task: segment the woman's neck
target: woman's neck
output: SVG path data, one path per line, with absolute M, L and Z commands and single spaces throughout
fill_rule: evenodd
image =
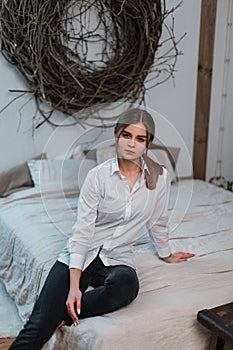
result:
M 133 187 L 141 173 L 141 163 L 139 159 L 137 160 L 139 161 L 133 161 L 122 159 L 118 159 L 119 168 L 122 175 L 125 176 L 128 181 L 130 191 L 132 191 Z
M 139 174 L 137 173 L 141 172 L 141 161 L 140 159 L 134 160 L 133 161 L 120 158 L 118 158 L 118 162 L 120 171 L 125 174 L 126 173 L 131 173 Z

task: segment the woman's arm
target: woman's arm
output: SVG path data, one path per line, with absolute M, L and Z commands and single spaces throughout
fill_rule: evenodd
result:
M 184 252 L 178 252 L 172 253 L 169 246 L 168 233 L 167 222 L 168 224 L 168 208 L 170 193 L 170 178 L 168 173 L 166 169 L 164 169 L 163 174 L 163 183 L 161 186 L 159 195 L 157 199 L 157 203 L 155 212 L 153 216 L 148 224 L 148 229 L 150 236 L 154 242 L 157 248 L 159 256 L 161 259 L 168 263 L 175 263 L 182 262 L 186 261 L 195 255 L 190 253 Z
M 95 226 L 99 204 L 100 199 L 99 192 L 99 187 L 98 176 L 97 171 L 94 169 L 89 172 L 81 190 L 78 202 L 77 220 L 73 228 L 72 234 L 70 238 L 68 243 L 68 247 L 70 256 L 69 268 L 76 268 L 82 270 L 84 266 L 86 255 L 91 244 L 95 230 Z
M 82 187 L 78 203 L 77 221 L 73 227 L 73 232 L 68 245 L 70 256 L 69 269 L 70 267 L 70 288 L 66 304 L 68 312 L 75 325 L 78 323 L 78 315 L 81 310 L 81 302 L 82 294 L 79 286 L 81 274 L 84 266 L 87 252 L 90 247 L 95 230 L 95 225 L 99 203 L 99 195 L 98 180 L 96 172 L 90 171 Z
M 168 226 L 167 228 L 168 220 L 168 207 L 170 192 L 170 178 L 167 170 L 163 168 L 163 174 L 160 176 L 156 186 L 157 195 L 154 196 L 154 200 L 157 200 L 154 206 L 154 211 L 152 216 L 147 224 L 147 228 L 151 238 L 155 245 L 157 249 L 160 258 L 165 258 L 170 257 L 171 253 L 168 240 Z

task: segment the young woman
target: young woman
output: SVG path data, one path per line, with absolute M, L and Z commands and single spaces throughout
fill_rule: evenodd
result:
M 72 235 L 66 247 L 51 270 L 47 278 L 38 300 L 28 321 L 10 348 L 12 350 L 31 350 L 41 349 L 58 327 L 64 324 L 69 325 L 77 325 L 80 319 L 108 313 L 127 305 L 136 298 L 139 288 L 139 284 L 135 267 L 132 246 L 144 231 L 146 227 L 157 248 L 158 256 L 168 263 L 184 262 L 194 254 L 180 252 L 171 254 L 168 241 L 167 222 L 167 211 L 169 196 L 170 180 L 166 169 L 152 161 L 147 155 L 147 150 L 153 139 L 155 128 L 153 119 L 149 113 L 140 109 L 131 109 L 121 115 L 115 127 L 116 151 L 116 157 L 105 162 L 90 171 L 82 187 L 78 203 L 78 212 Z M 95 287 L 87 291 L 88 286 Z

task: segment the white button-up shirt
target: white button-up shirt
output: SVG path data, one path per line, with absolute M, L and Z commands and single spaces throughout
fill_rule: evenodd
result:
M 105 162 L 90 170 L 82 187 L 78 203 L 77 220 L 74 226 L 72 235 L 68 242 L 67 246 L 60 255 L 58 260 L 66 264 L 71 268 L 85 269 L 94 258 L 102 246 L 100 257 L 106 266 L 110 265 L 125 264 L 134 267 L 134 259 L 132 247 L 147 229 L 156 247 L 160 257 L 167 257 L 171 253 L 168 242 L 168 232 L 167 228 L 168 214 L 168 207 L 170 187 L 170 179 L 167 170 L 163 168 L 163 174 L 159 176 L 155 189 L 151 190 L 147 189 L 145 184 L 144 173 L 147 168 L 145 164 L 142 172 L 131 191 L 128 181 L 120 172 L 117 157 Z

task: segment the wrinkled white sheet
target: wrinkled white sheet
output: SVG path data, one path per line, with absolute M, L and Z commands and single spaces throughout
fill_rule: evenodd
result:
M 0 279 L 0 316 L 1 314 L 0 323 L 0 339 L 3 338 L 11 338 L 15 337 L 23 326 L 23 323 L 18 314 L 17 309 L 15 304 L 7 292 L 6 292 L 4 284 L 3 284 Z M 1 344 L 0 346 L 1 349 Z M 0 342 L 1 343 L 1 339 Z
M 184 180 L 172 186 L 170 210 L 170 243 L 173 251 L 180 250 L 194 252 L 197 256 L 184 264 L 167 264 L 158 259 L 146 233 L 135 247 L 135 259 L 140 282 L 140 292 L 136 300 L 127 307 L 107 315 L 81 320 L 78 327 L 62 327 L 49 342 L 49 350 L 116 350 L 120 349 L 151 350 L 183 349 L 208 350 L 209 333 L 196 321 L 197 310 L 208 308 L 233 301 L 233 194 L 202 181 Z M 41 194 L 36 188 L 20 192 L 0 201 L 0 276 L 3 280 L 10 295 L 14 298 L 21 317 L 25 320 L 29 314 L 49 269 L 54 262 L 65 243 L 75 219 L 77 194 L 66 192 L 66 199 L 52 189 L 43 191 L 42 201 Z

